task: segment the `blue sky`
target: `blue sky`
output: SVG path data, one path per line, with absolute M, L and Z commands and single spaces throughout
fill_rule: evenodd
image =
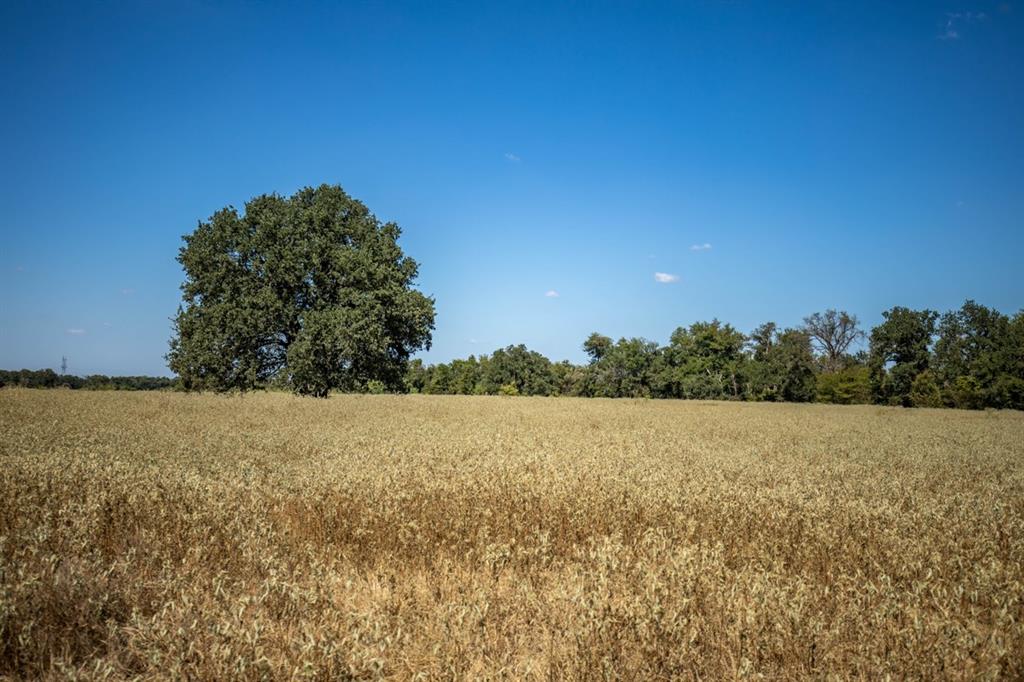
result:
M 420 289 L 437 298 L 437 327 L 427 361 L 442 361 L 521 342 L 555 359 L 582 360 L 581 342 L 591 331 L 666 341 L 674 327 L 717 316 L 746 332 L 767 319 L 788 326 L 825 307 L 847 308 L 870 327 L 893 304 L 948 310 L 969 297 L 1011 313 L 1024 305 L 1024 2 L 925 2 L 425 3 L 189 3 L 152 1 L 133 3 L 4 3 L 0 9 L 0 201 L 0 368 L 57 367 L 65 354 L 74 373 L 161 374 L 182 275 L 175 259 L 181 236 L 216 210 L 266 192 L 288 194 L 305 185 L 337 182 L 380 216 L 403 226 L 402 247 L 421 263 Z

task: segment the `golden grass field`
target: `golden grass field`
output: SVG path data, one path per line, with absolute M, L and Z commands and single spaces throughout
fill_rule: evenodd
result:
M 338 396 L 319 401 L 272 393 L 235 396 L 8 390 L 0 392 L 0 675 L 15 677 L 254 679 L 472 679 L 1005 678 L 1024 677 L 1024 414 L 774 404 L 437 396 Z

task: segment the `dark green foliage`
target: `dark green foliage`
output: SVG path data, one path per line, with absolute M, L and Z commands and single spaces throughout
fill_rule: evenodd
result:
M 1013 361 L 1014 331 L 1010 317 L 968 299 L 959 310 L 947 312 L 940 319 L 934 351 L 934 368 L 946 405 L 968 409 L 979 409 L 987 405 L 1010 406 L 1012 397 L 1007 405 L 1000 388 L 1009 385 L 1004 377 L 1021 377 L 1020 366 Z
M 51 369 L 35 370 L 22 369 L 18 371 L 10 370 L 0 370 L 0 386 L 17 386 L 31 388 L 54 388 L 67 385 L 73 388 L 81 387 L 82 378 L 59 375 Z
M 588 376 L 588 368 L 574 365 L 568 361 L 564 360 L 551 365 L 553 388 L 553 395 L 564 396 L 585 396 L 586 385 Z
M 912 406 L 911 389 L 917 376 L 929 368 L 930 358 L 930 347 L 935 330 L 935 324 L 938 314 L 930 310 L 917 311 L 902 307 L 895 307 L 883 313 L 885 321 L 871 331 L 869 365 L 873 400 L 877 403 Z
M 182 287 L 184 303 L 175 320 L 176 333 L 170 344 L 169 363 L 187 389 L 248 390 L 278 379 L 298 393 L 324 396 L 331 390 L 363 390 L 369 381 L 379 381 L 389 390 L 402 390 L 409 355 L 419 349 L 429 348 L 434 321 L 433 301 L 412 288 L 419 266 L 398 247 L 399 227 L 394 223 L 381 223 L 362 203 L 348 196 L 339 186 L 303 189 L 289 198 L 267 194 L 250 200 L 241 216 L 233 207 L 220 210 L 187 237 L 178 257 L 187 277 Z
M 816 400 L 819 402 L 837 404 L 865 404 L 871 402 L 871 387 L 868 366 L 861 364 L 852 364 L 836 371 L 823 371 L 816 376 Z
M 656 343 L 639 338 L 621 339 L 615 343 L 603 344 L 600 354 L 591 353 L 592 360 L 582 381 L 582 395 L 594 397 L 652 397 L 652 386 L 660 352 Z M 604 340 L 609 338 L 592 333 L 588 343 L 596 338 Z M 587 342 L 583 347 L 587 350 Z
M 613 343 L 612 338 L 593 332 L 583 344 L 583 349 L 590 358 L 591 362 L 596 362 L 602 359 L 612 347 Z
M 746 337 L 729 325 L 713 320 L 692 324 L 688 329 L 681 327 L 676 329 L 671 336 L 669 345 L 663 350 L 661 364 L 656 381 L 659 397 L 702 399 L 739 399 L 743 397 L 744 371 L 748 359 L 743 352 Z
M 539 353 L 527 349 L 525 345 L 520 344 L 495 351 L 484 364 L 481 373 L 481 392 L 493 394 L 501 392 L 503 387 L 511 386 L 515 387 L 517 395 L 551 395 L 554 385 L 550 360 Z
M 431 369 L 426 367 L 421 359 L 417 358 L 412 360 L 408 363 L 406 373 L 404 379 L 404 385 L 406 392 L 413 393 L 424 393 L 431 376 Z
M 751 336 L 753 351 L 752 361 L 748 365 L 748 398 L 756 400 L 807 402 L 815 399 L 815 360 L 812 350 L 810 337 L 805 331 L 790 329 L 778 332 L 774 323 L 768 323 L 758 328 Z
M 937 382 L 930 370 L 924 370 L 915 377 L 912 383 L 910 391 L 910 404 L 915 407 L 931 407 L 933 408 L 942 406 L 942 399 Z
M 1024 311 L 1017 313 L 1009 322 L 1003 343 L 997 355 L 1001 373 L 995 377 L 986 393 L 990 406 L 1005 408 L 1024 409 Z
M 60 375 L 50 369 L 32 371 L 23 369 L 18 371 L 0 370 L 0 386 L 14 386 L 30 388 L 62 388 L 96 390 L 165 390 L 177 387 L 177 379 L 167 377 L 90 375 L 84 378 L 73 375 Z
M 861 335 L 854 316 L 833 310 L 807 318 L 804 328 L 780 330 L 771 322 L 761 325 L 746 337 L 731 326 L 715 320 L 678 328 L 664 347 L 640 338 L 614 340 L 595 332 L 582 343 L 590 361 L 581 367 L 565 361 L 555 363 L 523 346 L 510 346 L 493 354 L 426 367 L 418 360 L 411 362 L 404 382 L 409 391 L 436 393 L 497 394 L 515 389 L 516 394 L 600 397 L 733 399 L 846 404 L 882 403 L 898 405 L 976 409 L 984 407 L 1024 408 L 1024 312 L 1010 318 L 968 301 L 962 309 L 942 317 L 934 352 L 930 348 L 938 316 L 933 312 L 895 308 L 884 313 L 885 321 L 871 332 L 871 352 L 850 353 L 851 344 Z

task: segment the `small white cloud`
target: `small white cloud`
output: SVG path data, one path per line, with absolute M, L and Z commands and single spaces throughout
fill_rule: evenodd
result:
M 679 281 L 679 276 L 674 274 L 659 272 L 654 272 L 654 278 L 657 282 L 662 283 L 674 283 Z
M 467 341 L 471 344 L 477 344 L 481 342 L 475 338 L 471 338 Z
M 693 251 L 703 251 L 712 249 L 712 245 L 709 243 L 704 243 L 702 244 L 697 244 L 691 245 L 690 250 Z
M 14 267 L 15 272 L 25 272 L 27 268 L 23 265 L 21 265 L 20 264 Z
M 549 290 L 543 295 L 546 297 L 552 298 L 556 298 L 560 296 L 560 295 L 557 291 L 552 289 L 553 290 Z
M 132 288 L 122 288 L 120 291 L 121 294 L 125 296 L 129 296 L 134 294 L 135 290 Z
M 101 326 L 109 328 L 113 326 L 112 325 L 110 322 L 103 322 Z
M 520 162 L 521 158 L 516 154 L 509 152 L 504 153 L 504 157 L 507 161 L 514 162 Z
M 86 330 L 81 328 L 70 328 L 66 330 L 67 334 L 72 335 L 84 335 L 86 332 Z

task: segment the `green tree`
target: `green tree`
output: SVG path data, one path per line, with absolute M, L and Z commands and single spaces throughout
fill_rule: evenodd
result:
M 514 386 L 520 395 L 551 395 L 553 388 L 553 377 L 550 360 L 541 354 L 527 349 L 525 345 L 520 344 L 495 351 L 488 360 L 482 378 L 482 383 L 486 393 L 497 394 L 506 385 Z
M 242 214 L 230 206 L 219 211 L 185 238 L 178 259 L 184 269 L 183 304 L 177 315 L 167 361 L 186 389 L 253 389 L 282 374 L 286 384 L 298 393 L 325 396 L 332 389 L 363 390 L 371 379 L 380 381 L 389 389 L 401 389 L 410 353 L 429 347 L 435 317 L 433 300 L 412 288 L 419 266 L 398 247 L 400 229 L 396 223 L 381 223 L 368 209 L 337 186 L 324 186 L 304 189 L 287 199 L 272 193 L 248 201 Z
M 852 364 L 832 372 L 820 372 L 816 378 L 816 400 L 823 403 L 842 404 L 865 404 L 871 402 L 871 386 L 869 370 L 865 364 Z
M 787 329 L 779 333 L 774 323 L 769 322 L 757 328 L 750 338 L 753 352 L 751 362 L 748 368 L 748 397 L 757 400 L 768 400 L 798 402 L 812 401 L 815 396 L 815 360 L 812 350 L 810 336 L 803 330 Z
M 470 395 L 477 393 L 480 389 L 479 385 L 483 378 L 480 364 L 474 355 L 470 355 L 467 359 L 457 359 L 450 362 L 451 368 L 450 391 L 455 394 Z
M 585 395 L 585 389 L 587 374 L 587 367 L 581 367 L 574 365 L 566 360 L 551 364 L 553 387 L 553 395 L 566 396 L 578 396 Z
M 773 322 L 766 322 L 755 329 L 748 337 L 748 344 L 751 350 L 754 360 L 764 360 L 770 353 L 776 341 L 777 331 L 777 325 Z
M 996 405 L 999 401 L 994 389 L 1002 376 L 1013 372 L 1007 361 L 1007 348 L 1011 342 L 1011 319 L 996 310 L 968 299 L 959 310 L 947 312 L 940 319 L 934 351 L 934 367 L 937 380 L 948 405 L 970 409 L 979 409 L 987 404 Z
M 587 338 L 583 344 L 583 349 L 590 358 L 590 362 L 596 362 L 605 357 L 613 345 L 612 338 L 594 332 Z
M 743 352 L 746 337 L 731 326 L 715 319 L 710 322 L 696 322 L 688 328 L 677 328 L 671 336 L 669 345 L 664 349 L 656 378 L 657 396 L 702 399 L 738 399 L 742 397 L 743 374 L 746 358 Z
M 1024 410 L 1024 310 L 1016 314 L 1009 322 L 1006 336 L 999 352 L 999 363 L 1002 370 L 989 391 L 989 404 L 995 407 Z
M 586 395 L 597 397 L 650 397 L 652 393 L 652 374 L 656 367 L 660 350 L 656 343 L 640 338 L 621 339 L 613 344 L 603 344 L 600 355 L 592 355 L 593 360 L 587 368 L 584 391 Z M 591 335 L 589 342 L 599 335 Z M 598 337 L 605 340 L 609 337 Z M 587 344 L 583 344 L 586 351 Z
M 451 365 L 446 363 L 440 363 L 429 368 L 429 377 L 423 392 L 430 394 L 449 394 L 453 393 L 453 374 Z
M 942 397 L 937 383 L 931 370 L 925 370 L 915 376 L 912 383 L 910 391 L 910 402 L 913 407 L 942 407 Z
M 872 330 L 870 338 L 869 365 L 872 395 L 874 402 L 912 406 L 911 389 L 915 378 L 929 368 L 930 354 L 929 350 L 935 330 L 936 312 L 929 310 L 917 311 L 897 306 L 883 313 L 884 322 Z
M 431 369 L 425 366 L 422 359 L 417 358 L 412 360 L 408 363 L 404 382 L 406 392 L 415 393 L 424 393 L 430 379 L 431 373 Z

